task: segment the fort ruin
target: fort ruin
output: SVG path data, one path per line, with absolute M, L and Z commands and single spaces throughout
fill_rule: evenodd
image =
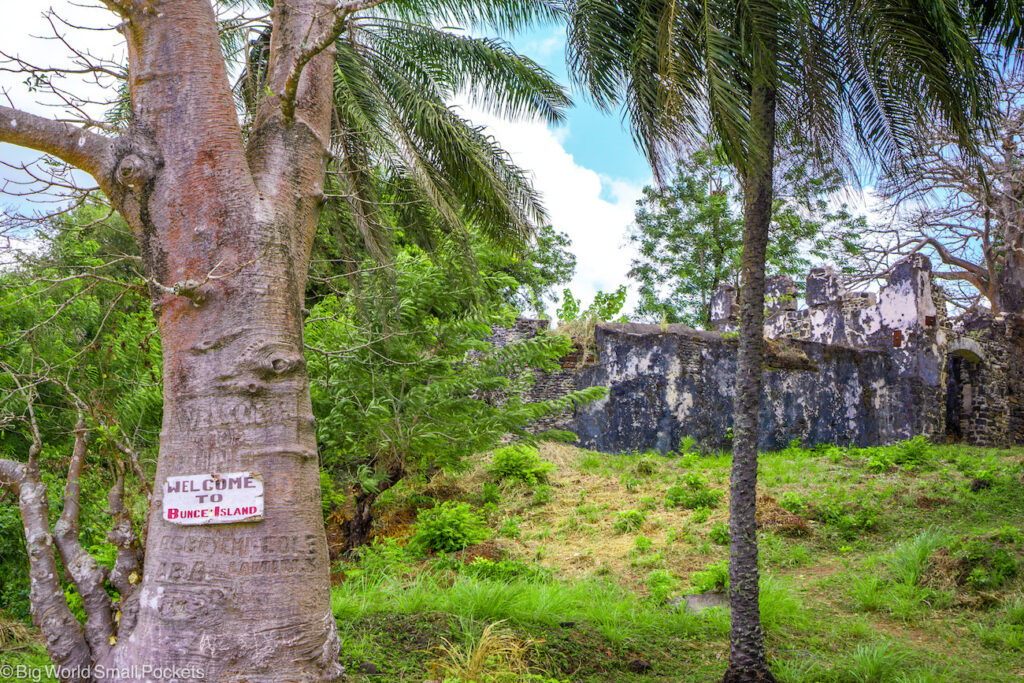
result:
M 1024 443 L 1024 318 L 973 311 L 951 326 L 942 291 L 932 280 L 930 261 L 919 253 L 898 263 L 879 292 L 848 292 L 836 272 L 824 267 L 810 271 L 801 308 L 794 281 L 780 276 L 769 281 L 765 328 L 766 346 L 760 448 L 774 451 L 795 440 L 807 447 L 824 443 L 859 446 L 882 445 L 922 434 L 936 441 L 962 441 L 972 445 L 1005 446 Z M 731 433 L 734 378 L 736 371 L 738 309 L 736 291 L 728 284 L 717 289 L 712 300 L 712 331 L 698 331 L 682 325 L 597 324 L 594 356 L 578 351 L 563 361 L 562 371 L 538 375 L 531 391 L 533 399 L 553 398 L 587 386 L 608 386 L 608 397 L 538 424 L 537 429 L 560 428 L 576 433 L 583 447 L 609 452 L 653 449 L 664 452 L 677 448 L 684 437 L 691 437 L 704 449 L 728 448 Z M 498 345 L 533 335 L 548 326 L 548 321 L 524 320 L 495 334 Z

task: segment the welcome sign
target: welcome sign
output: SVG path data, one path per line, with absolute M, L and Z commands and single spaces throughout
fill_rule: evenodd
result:
M 264 504 L 264 486 L 260 475 L 249 472 L 218 473 L 168 477 L 163 486 L 163 519 L 174 524 L 185 525 L 196 525 L 258 521 L 263 520 Z

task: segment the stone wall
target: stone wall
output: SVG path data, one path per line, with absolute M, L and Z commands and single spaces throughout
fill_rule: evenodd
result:
M 942 290 L 932 282 L 930 261 L 917 254 L 895 265 L 885 286 L 877 292 L 849 292 L 831 269 L 813 269 L 807 279 L 805 306 L 799 307 L 796 284 L 786 278 L 774 278 L 768 285 L 764 390 L 761 400 L 761 449 L 778 449 L 795 439 L 808 446 L 823 443 L 864 446 L 883 444 L 919 435 L 986 445 L 1024 444 L 1024 322 L 1018 317 L 971 315 L 955 328 L 948 326 Z M 683 437 L 690 437 L 709 450 L 728 446 L 731 431 L 736 363 L 737 292 L 725 284 L 712 297 L 713 331 L 696 331 L 681 325 L 599 324 L 594 335 L 598 358 L 582 363 L 578 348 L 558 372 L 536 376 L 534 398 L 552 398 L 586 386 L 608 386 L 609 396 L 599 402 L 550 419 L 538 427 L 574 430 L 584 447 L 611 452 L 633 449 L 675 450 Z M 521 321 L 522 334 L 537 333 L 539 321 Z

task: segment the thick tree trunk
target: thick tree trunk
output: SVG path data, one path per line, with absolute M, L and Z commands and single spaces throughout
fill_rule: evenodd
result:
M 317 451 L 304 353 L 302 309 L 307 269 L 321 203 L 330 136 L 334 42 L 347 14 L 366 5 L 332 0 L 276 0 L 266 88 L 247 141 L 243 141 L 210 0 L 104 0 L 104 4 L 121 15 L 128 50 L 131 129 L 114 139 L 3 106 L 0 139 L 50 153 L 90 173 L 133 229 L 147 268 L 164 354 L 164 417 L 140 588 L 137 582 L 140 555 L 125 511 L 114 491 L 115 539 L 121 551 L 112 575 L 101 572 L 77 544 L 77 475 L 85 440 L 77 444 L 63 515 L 54 536 L 71 578 L 83 592 L 89 619 L 83 631 L 68 611 L 55 569 L 54 539 L 47 526 L 45 491 L 34 465 L 0 460 L 0 486 L 19 492 L 33 572 L 32 601 L 54 662 L 60 665 L 118 667 L 123 681 L 196 678 L 212 681 L 322 681 L 340 678 L 339 641 L 330 607 L 327 546 L 321 514 Z M 264 516 L 258 521 L 186 527 L 163 520 L 164 483 L 172 476 L 236 472 L 254 472 L 264 483 Z M 120 623 L 105 597 L 104 581 L 117 587 L 123 598 Z
M 759 427 L 759 404 L 762 386 L 762 372 L 766 250 L 772 213 L 776 93 L 772 86 L 757 83 L 752 89 L 751 124 L 755 135 L 759 136 L 761 153 L 752 160 L 744 179 L 744 225 L 741 280 L 741 307 L 731 480 L 730 519 L 730 596 L 731 624 L 729 665 L 724 677 L 726 683 L 774 680 L 766 661 L 759 607 L 758 550 L 756 532 L 756 492 Z
M 339 678 L 339 641 L 330 607 L 327 548 L 320 503 L 317 449 L 304 356 L 302 309 L 307 267 L 321 196 L 329 128 L 331 57 L 328 51 L 310 58 L 303 72 L 290 118 L 282 116 L 279 98 L 266 98 L 247 146 L 243 143 L 208 0 L 150 0 L 156 12 L 133 11 L 128 34 L 132 107 L 136 119 L 129 152 L 140 160 L 126 169 L 140 176 L 119 204 L 135 230 L 150 272 L 164 355 L 164 416 L 136 624 L 99 663 L 119 667 L 189 667 L 213 681 L 318 681 Z M 264 480 L 264 519 L 246 523 L 182 526 L 163 520 L 164 483 L 170 476 L 251 471 Z M 332 20 L 333 2 L 276 2 L 271 88 L 291 71 L 297 36 L 319 35 Z M 141 672 L 128 680 L 146 680 Z

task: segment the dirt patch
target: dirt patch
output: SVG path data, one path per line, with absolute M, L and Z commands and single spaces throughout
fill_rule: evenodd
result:
M 927 510 L 932 510 L 949 505 L 951 501 L 945 498 L 939 497 L 934 497 L 926 495 L 919 495 L 914 500 L 914 504 L 918 509 Z
M 759 528 L 770 530 L 780 535 L 794 537 L 809 536 L 812 532 L 806 521 L 801 517 L 781 507 L 775 497 L 763 492 L 757 494 L 756 521 Z
M 501 560 L 507 557 L 508 553 L 506 548 L 498 542 L 494 540 L 489 540 L 470 546 L 451 555 L 467 565 L 480 558 L 496 562 Z

